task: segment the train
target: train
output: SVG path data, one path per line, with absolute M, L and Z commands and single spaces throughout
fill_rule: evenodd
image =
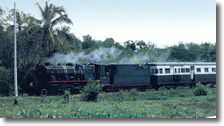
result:
M 112 91 L 122 89 L 129 89 L 133 88 L 142 89 L 153 89 L 157 90 L 161 87 L 174 88 L 181 86 L 194 87 L 196 83 L 216 85 L 216 62 L 149 62 L 151 63 L 139 64 L 102 64 L 98 63 L 80 64 L 72 64 L 72 63 L 53 65 L 49 63 L 45 63 L 44 65 L 37 65 L 34 74 L 36 76 L 29 80 L 26 92 L 30 95 L 42 95 L 59 94 L 66 90 L 70 90 L 73 94 L 79 92 L 83 89 L 86 84 L 94 82 L 99 82 L 102 90 L 105 91 Z

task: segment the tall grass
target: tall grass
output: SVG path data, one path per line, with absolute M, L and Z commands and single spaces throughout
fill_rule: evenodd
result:
M 155 91 L 149 90 L 141 92 L 134 89 L 129 91 L 123 90 L 113 93 L 100 93 L 99 97 L 97 102 L 88 102 L 80 100 L 81 95 L 69 95 L 69 102 L 65 102 L 64 96 L 35 97 L 27 96 L 21 97 L 20 96 L 18 100 L 19 102 L 18 106 L 14 106 L 13 103 L 14 97 L 0 97 L 0 117 L 15 118 L 98 118 L 96 119 L 103 118 L 123 119 L 126 118 L 167 118 L 204 118 L 208 116 L 216 115 L 216 98 L 215 94 L 209 94 L 206 96 L 194 96 L 194 90 L 190 89 L 167 90 L 165 91 Z

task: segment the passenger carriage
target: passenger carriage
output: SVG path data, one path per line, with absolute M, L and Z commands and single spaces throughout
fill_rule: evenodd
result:
M 200 82 L 203 84 L 215 84 L 216 82 L 216 63 L 214 62 L 167 62 L 165 63 L 150 63 L 151 83 L 153 86 L 153 87 L 157 89 L 162 86 L 170 87 L 174 87 L 175 88 L 178 86 L 194 86 L 196 83 Z
M 162 86 L 169 88 L 175 88 L 178 86 L 186 86 L 193 87 L 196 83 L 200 82 L 203 84 L 216 84 L 216 62 L 154 62 L 156 63 L 138 64 L 95 64 L 96 70 L 95 74 L 97 78 L 95 79 L 101 80 L 102 86 L 104 89 L 111 88 L 153 88 L 157 89 Z

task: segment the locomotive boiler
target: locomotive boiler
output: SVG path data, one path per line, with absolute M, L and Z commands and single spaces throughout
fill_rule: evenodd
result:
M 69 90 L 72 92 L 76 92 L 82 89 L 84 85 L 94 80 L 93 67 L 90 65 L 82 65 L 69 63 L 65 65 L 59 65 L 61 64 L 56 65 L 52 65 L 48 63 L 43 64 L 45 65 L 37 65 L 35 71 L 35 77 L 29 83 L 28 93 L 31 95 L 34 94 L 40 95 L 41 94 L 45 95 L 50 94 L 59 94 L 63 93 L 64 90 Z

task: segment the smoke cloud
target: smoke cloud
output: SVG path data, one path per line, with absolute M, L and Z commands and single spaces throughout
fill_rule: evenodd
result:
M 59 63 L 63 64 L 70 63 L 78 64 L 97 63 L 111 63 L 130 64 L 143 64 L 147 62 L 162 61 L 168 59 L 165 57 L 158 57 L 158 60 L 157 60 L 149 55 L 142 52 L 136 53 L 128 57 L 127 55 L 126 57 L 123 51 L 115 47 L 110 47 L 112 48 L 100 48 L 92 52 L 87 54 L 84 52 L 76 53 L 72 52 L 67 54 L 62 54 L 58 53 L 54 54 L 54 56 L 48 59 L 48 62 L 52 63 L 50 64 L 55 64 Z

